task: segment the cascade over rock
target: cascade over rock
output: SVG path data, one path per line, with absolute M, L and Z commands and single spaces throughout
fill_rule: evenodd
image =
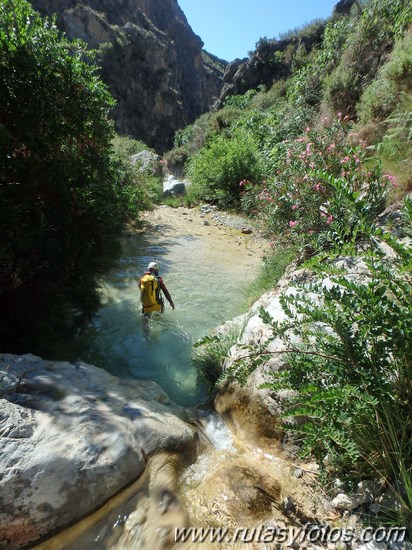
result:
M 79 38 L 98 51 L 98 61 L 102 68 L 101 75 L 117 101 L 113 114 L 117 130 L 120 134 L 132 136 L 143 141 L 161 153 L 170 147 L 176 130 L 182 128 L 210 109 L 220 92 L 225 61 L 220 60 L 202 50 L 203 44 L 200 38 L 194 34 L 176 0 L 103 0 L 85 0 L 81 3 L 71 0 L 31 0 L 33 7 L 44 15 L 57 14 L 57 26 L 71 38 Z

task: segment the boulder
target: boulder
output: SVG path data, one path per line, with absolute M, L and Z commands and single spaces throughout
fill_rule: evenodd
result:
M 186 182 L 176 179 L 173 175 L 169 175 L 163 183 L 163 194 L 165 197 L 170 196 L 181 196 L 186 194 Z
M 354 4 L 357 4 L 357 0 L 341 0 L 334 6 L 332 14 L 333 16 L 340 15 L 349 15 Z
M 160 156 L 151 151 L 145 150 L 131 156 L 130 159 L 132 165 L 136 165 L 140 166 L 141 172 L 150 172 L 157 175 L 160 175 L 162 171 L 160 161 Z
M 159 451 L 190 452 L 196 439 L 194 429 L 185 422 L 187 412 L 171 402 L 161 388 L 154 382 L 118 378 L 99 368 L 87 364 L 47 361 L 32 355 L 17 356 L 0 353 L 0 452 L 2 459 L 0 465 L 0 548 L 11 550 L 27 545 L 84 517 L 140 476 L 145 468 L 147 458 Z
M 214 404 L 216 410 L 237 434 L 251 441 L 266 439 L 269 446 L 271 439 L 282 440 L 283 436 L 282 423 L 280 418 L 290 394 L 285 391 L 275 391 L 271 389 L 263 389 L 262 385 L 273 382 L 272 373 L 287 367 L 284 342 L 278 337 L 273 338 L 272 328 L 261 319 L 260 314 L 261 307 L 277 322 L 283 322 L 287 317 L 281 305 L 281 295 L 293 295 L 302 291 L 301 285 L 315 280 L 315 274 L 306 269 L 298 269 L 296 261 L 288 269 L 275 290 L 266 293 L 256 302 L 247 313 L 236 318 L 219 328 L 216 332 L 222 334 L 233 332 L 237 326 L 240 336 L 232 347 L 224 365 L 225 370 L 231 370 L 235 365 L 247 360 L 248 355 L 252 355 L 262 349 L 272 354 L 269 360 L 262 363 L 247 377 L 247 382 L 243 385 L 229 377 L 218 384 Z M 358 280 L 367 277 L 367 266 L 361 258 L 340 257 L 335 262 L 335 267 L 345 270 L 347 280 Z M 315 292 L 306 291 L 306 295 L 315 303 L 320 299 Z M 326 288 L 333 285 L 329 277 L 321 281 Z M 299 341 L 297 336 L 290 334 L 291 341 Z M 293 447 L 287 449 L 293 454 Z

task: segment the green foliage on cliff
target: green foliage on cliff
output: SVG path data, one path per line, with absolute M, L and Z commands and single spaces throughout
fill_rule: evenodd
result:
M 255 72 L 259 64 L 266 79 L 268 71 L 272 71 L 274 85 L 249 89 L 245 94 L 226 97 L 223 108 L 204 117 L 190 126 L 190 132 L 183 130 L 179 135 L 184 138 L 177 149 L 168 154 L 173 157 L 184 150 L 183 160 L 191 166 L 198 155 L 203 156 L 203 148 L 213 149 L 215 143 L 230 139 L 231 131 L 240 128 L 256 141 L 265 163 L 261 177 L 252 180 L 254 193 L 277 185 L 279 164 L 276 159 L 278 149 L 293 148 L 293 140 L 305 137 L 305 128 L 309 126 L 316 132 L 327 126 L 339 117 L 351 119 L 347 129 L 347 148 L 358 145 L 368 149 L 371 169 L 383 162 L 383 170 L 397 177 L 398 189 L 391 191 L 390 199 L 396 199 L 411 188 L 410 171 L 410 143 L 408 127 L 412 93 L 410 70 L 411 62 L 411 34 L 412 8 L 408 0 L 369 0 L 357 3 L 348 15 L 335 16 L 326 22 L 310 24 L 284 37 L 290 43 L 262 38 L 257 45 Z M 239 187 L 238 197 L 232 196 L 232 205 L 247 205 L 247 213 L 254 197 L 245 198 L 245 188 Z M 217 191 L 203 186 L 203 200 L 210 200 L 212 194 L 217 201 Z M 275 53 L 265 57 L 259 54 L 270 50 Z M 249 178 L 243 174 L 238 182 Z M 313 47 L 314 32 L 317 46 Z M 220 119 L 224 124 L 215 124 Z M 199 169 L 197 177 L 202 177 Z
M 113 101 L 106 88 L 97 77 L 88 52 L 81 42 L 70 42 L 64 37 L 60 37 L 52 21 L 44 20 L 23 0 L 2 0 L 0 4 L 0 225 L 0 308 L 2 312 L 0 339 L 2 349 L 13 351 L 38 350 L 33 344 L 72 328 L 78 319 L 92 312 L 98 301 L 98 278 L 107 269 L 118 252 L 118 237 L 126 220 L 137 213 L 137 205 L 130 200 L 134 185 L 121 159 L 112 154 L 113 127 L 108 117 Z

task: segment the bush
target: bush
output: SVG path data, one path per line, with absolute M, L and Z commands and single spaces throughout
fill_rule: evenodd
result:
M 331 107 L 334 113 L 340 111 L 355 115 L 355 107 L 364 90 L 369 86 L 385 62 L 397 38 L 401 37 L 410 24 L 412 13 L 409 0 L 374 0 L 366 4 L 359 22 L 352 30 L 349 35 L 342 55 L 339 62 L 325 83 L 324 96 L 324 102 Z
M 112 153 L 113 124 L 107 118 L 113 102 L 106 88 L 97 77 L 85 45 L 59 36 L 54 23 L 43 19 L 23 0 L 3 0 L 0 4 L 0 172 L 1 203 L 0 258 L 1 268 L 0 306 L 2 313 L 0 340 L 2 347 L 19 352 L 38 349 L 40 338 L 46 346 L 56 332 L 63 333 L 73 327 L 81 316 L 90 314 L 98 303 L 97 282 L 119 251 L 118 237 L 127 218 L 137 214 L 136 206 L 129 202 L 129 184 Z
M 285 428 L 300 436 L 302 456 L 315 456 L 327 475 L 345 477 L 348 482 L 370 477 L 382 479 L 397 492 L 401 505 L 398 521 L 412 529 L 412 492 L 410 483 L 412 470 L 412 385 L 412 326 L 411 277 L 412 257 L 411 250 L 402 247 L 381 231 L 374 236 L 384 238 L 398 253 L 391 261 L 382 255 L 378 248 L 370 250 L 364 259 L 370 272 L 362 278 L 346 278 L 344 274 L 330 274 L 327 266 L 323 272 L 332 284 L 310 284 L 298 289 L 296 294 L 283 295 L 281 302 L 288 321 L 276 323 L 262 310 L 262 317 L 272 325 L 274 336 L 282 338 L 288 359 L 288 367 L 274 374 L 274 382 L 265 387 L 277 390 L 283 389 L 293 390 L 285 414 Z
M 198 153 L 191 161 L 189 165 L 189 175 L 191 179 L 194 193 L 197 198 L 215 202 L 224 208 L 239 207 L 240 191 L 240 182 L 245 179 L 258 182 L 262 179 L 262 160 L 255 140 L 250 134 L 244 131 L 238 130 L 232 133 L 231 137 L 219 135 Z
M 115 151 L 119 156 L 126 160 L 130 158 L 133 155 L 149 149 L 149 148 L 143 141 L 135 139 L 129 136 L 121 136 L 117 135 L 112 139 L 112 144 Z
M 244 330 L 244 327 L 233 327 L 222 334 L 215 334 L 206 336 L 195 343 L 192 355 L 193 364 L 196 372 L 197 386 L 204 385 L 210 395 L 213 391 L 216 384 L 223 375 L 223 371 L 224 363 L 231 347 L 234 345 Z
M 246 184 L 242 202 L 249 201 L 268 229 L 275 234 L 281 234 L 289 230 L 307 240 L 322 248 L 350 240 L 355 240 L 368 231 L 378 212 L 382 209 L 390 178 L 382 176 L 379 165 L 372 168 L 367 162 L 367 151 L 363 146 L 351 146 L 347 140 L 348 122 L 340 116 L 322 131 L 317 131 L 307 127 L 305 135 L 294 140 L 287 140 L 277 145 L 273 152 L 273 159 L 276 175 L 273 181 L 268 182 L 262 187 Z
M 114 156 L 118 159 L 119 165 L 119 176 L 121 172 L 130 210 L 134 209 L 139 211 L 152 209 L 154 203 L 160 202 L 163 191 L 163 169 L 160 160 L 153 159 L 144 170 L 140 163 L 132 165 L 130 161 L 131 156 L 140 152 L 149 150 L 148 146 L 141 141 L 130 137 L 116 136 L 112 141 Z
M 357 111 L 360 125 L 378 121 L 383 121 L 391 115 L 396 110 L 401 110 L 401 106 L 407 101 L 408 95 L 412 90 L 412 34 L 408 34 L 401 40 L 397 42 L 389 60 L 382 68 L 378 76 L 365 90 L 357 107 Z

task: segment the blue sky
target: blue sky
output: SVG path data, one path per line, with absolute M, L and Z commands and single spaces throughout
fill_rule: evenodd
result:
M 277 38 L 281 34 L 318 18 L 328 18 L 338 0 L 178 0 L 178 4 L 184 13 L 192 29 L 204 42 L 204 47 L 208 52 L 228 61 L 249 56 L 248 52 L 254 50 L 256 42 L 262 37 Z

